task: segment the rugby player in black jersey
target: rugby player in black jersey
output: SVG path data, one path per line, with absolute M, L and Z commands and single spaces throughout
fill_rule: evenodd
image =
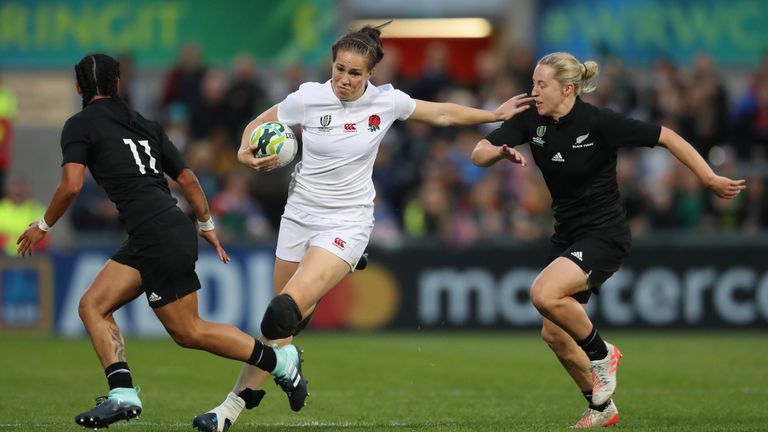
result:
M 17 241 L 19 255 L 31 254 L 32 246 L 42 239 L 67 210 L 81 189 L 86 166 L 117 207 L 120 221 L 128 233 L 128 238 L 100 271 L 80 300 L 79 313 L 105 372 L 110 390 L 97 406 L 76 416 L 75 422 L 83 427 L 102 428 L 118 420 L 136 418 L 143 408 L 126 359 L 124 339 L 113 317 L 114 312 L 144 293 L 154 312 L 176 343 L 254 365 L 295 386 L 307 386 L 299 370 L 300 356 L 295 346 L 269 347 L 233 326 L 205 321 L 199 317 L 196 291 L 201 287 L 194 268 L 198 255 L 198 234 L 213 246 L 222 262 L 229 263 L 229 258 L 216 236 L 206 198 L 195 175 L 188 167 L 159 124 L 148 120 L 128 108 L 118 95 L 119 63 L 111 57 L 103 54 L 86 55 L 75 67 L 77 92 L 82 95 L 82 110 L 67 121 L 60 136 L 63 155 L 61 179 L 49 206 L 40 220 L 33 222 Z M 169 190 L 166 175 L 178 183 L 197 218 L 197 227 L 178 207 Z M 263 393 L 247 392 L 239 396 L 247 403 L 258 404 Z
M 609 426 L 618 422 L 618 412 L 611 399 L 616 389 L 616 372 L 621 355 L 617 347 L 602 340 L 583 307 L 593 292 L 598 293 L 601 285 L 618 269 L 630 251 L 631 237 L 624 210 L 620 202 L 616 176 L 617 148 L 663 146 L 692 171 L 704 185 L 720 198 L 732 199 L 745 187 L 745 181 L 718 176 L 688 142 L 668 128 L 632 119 L 607 109 L 600 109 L 582 101 L 578 95 L 595 90 L 598 65 L 591 61 L 581 63 L 571 54 L 559 52 L 544 56 L 535 67 L 531 96 L 535 99 L 535 108 L 512 117 L 478 143 L 472 153 L 472 162 L 484 168 L 504 159 L 525 166 L 528 161 L 512 147 L 525 143 L 529 144 L 534 161 L 541 171 L 551 195 L 555 224 L 549 262 L 534 281 L 530 291 L 532 303 L 543 316 L 542 336 L 581 390 L 590 406 L 574 426 L 578 428 Z

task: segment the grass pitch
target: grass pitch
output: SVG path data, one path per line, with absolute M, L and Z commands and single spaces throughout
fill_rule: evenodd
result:
M 260 407 L 242 414 L 232 431 L 461 431 L 564 431 L 579 418 L 586 404 L 557 361 L 535 332 L 442 333 L 438 332 L 364 334 L 307 332 L 296 341 L 305 351 L 304 371 L 310 382 L 310 404 L 299 413 L 291 413 L 285 396 L 272 381 L 265 387 L 267 394 Z M 604 335 L 619 346 L 624 354 L 615 401 L 620 411 L 619 429 L 637 431 L 768 431 L 768 332 L 622 332 L 606 330 Z M 0 335 L 0 431 L 82 431 L 73 421 L 74 415 L 92 406 L 94 397 L 106 393 L 106 381 L 88 340 Z M 239 370 L 239 363 L 176 347 L 169 339 L 147 340 L 126 339 L 129 362 L 144 405 L 144 413 L 138 421 L 115 423 L 109 431 L 190 431 L 193 416 L 218 404 L 230 389 Z

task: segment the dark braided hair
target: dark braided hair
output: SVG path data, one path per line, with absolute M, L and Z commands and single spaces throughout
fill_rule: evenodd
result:
M 334 43 L 332 47 L 332 59 L 335 62 L 338 51 L 352 51 L 366 56 L 368 60 L 367 65 L 370 72 L 382 59 L 384 55 L 383 46 L 381 39 L 381 29 L 393 21 L 389 21 L 385 23 L 375 27 L 367 25 L 356 31 L 352 31 L 347 33 Z
M 85 108 L 96 95 L 108 96 L 119 100 L 117 80 L 120 76 L 119 63 L 113 58 L 105 54 L 92 54 L 86 56 L 75 66 L 76 80 L 83 93 L 82 98 L 82 107 Z

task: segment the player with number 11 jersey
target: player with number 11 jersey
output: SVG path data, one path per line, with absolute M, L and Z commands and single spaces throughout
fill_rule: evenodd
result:
M 73 116 L 65 123 L 61 137 L 63 160 L 62 165 L 72 162 L 86 165 L 99 185 L 104 188 L 109 198 L 116 204 L 121 222 L 129 233 L 137 226 L 176 205 L 176 199 L 171 196 L 164 173 L 175 179 L 186 166 L 181 156 L 158 123 L 146 119 L 137 112 L 126 110 L 121 101 L 109 97 L 94 101 L 81 111 Z

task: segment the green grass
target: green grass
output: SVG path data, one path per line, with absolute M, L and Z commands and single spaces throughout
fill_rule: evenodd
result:
M 290 412 L 285 395 L 270 381 L 260 408 L 243 414 L 232 431 L 383 431 L 536 431 L 567 430 L 585 408 L 583 398 L 535 332 L 332 334 L 307 332 L 298 343 L 306 351 L 304 372 L 310 380 L 310 404 L 299 413 Z M 624 352 L 616 402 L 621 414 L 619 429 L 637 431 L 768 431 L 768 332 L 658 332 L 650 333 L 604 331 Z M 107 392 L 104 376 L 88 341 L 0 335 L 0 431 L 81 431 L 72 420 L 75 414 L 92 406 L 94 397 Z M 112 425 L 111 431 L 191 431 L 191 417 L 221 402 L 239 371 L 238 363 L 178 347 L 169 340 L 127 339 L 128 358 L 146 410 L 139 421 Z

